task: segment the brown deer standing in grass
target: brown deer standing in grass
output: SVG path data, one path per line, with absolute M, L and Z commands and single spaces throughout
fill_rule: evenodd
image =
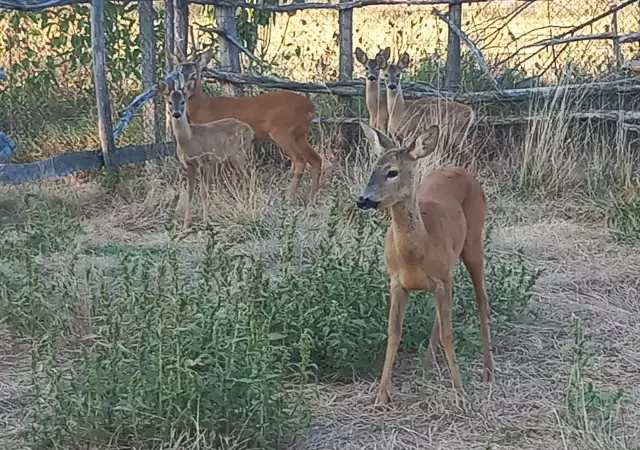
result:
M 212 51 L 209 49 L 200 53 L 196 53 L 189 59 L 171 54 L 172 62 L 186 80 L 187 101 L 186 105 L 188 117 L 192 123 L 206 123 L 226 118 L 235 118 L 250 125 L 254 133 L 254 140 L 272 140 L 279 145 L 284 155 L 291 160 L 293 176 L 288 189 L 289 198 L 293 197 L 308 163 L 312 177 L 309 201 L 314 202 L 320 181 L 323 165 L 322 157 L 312 148 L 307 139 L 307 133 L 315 111 L 315 105 L 305 96 L 289 91 L 283 90 L 245 97 L 210 97 L 203 91 L 201 74 L 212 58 Z M 330 169 L 328 161 L 326 170 Z
M 405 100 L 402 90 L 401 78 L 410 64 L 410 58 L 407 53 L 403 53 L 396 64 L 389 64 L 390 49 L 388 48 L 377 55 L 378 64 L 384 71 L 387 93 L 387 106 L 389 113 L 389 119 L 387 131 L 390 136 L 401 139 L 411 137 L 412 133 L 421 133 L 433 124 L 439 125 L 441 139 L 446 148 L 461 148 L 470 127 L 474 123 L 475 116 L 472 108 L 464 104 L 445 99 L 433 99 Z
M 378 64 L 378 55 L 385 53 L 391 54 L 389 46 L 385 50 L 380 50 L 374 58 L 368 58 L 367 54 L 358 46 L 355 51 L 356 60 L 365 67 L 365 99 L 367 108 L 369 115 L 369 124 L 373 127 L 387 132 L 388 116 L 386 94 L 380 91 L 380 68 Z
M 387 351 L 376 403 L 383 405 L 389 401 L 389 389 L 393 365 L 401 336 L 403 321 L 408 304 L 410 290 L 433 292 L 437 315 L 427 349 L 429 362 L 434 362 L 438 341 L 443 345 L 453 384 L 458 391 L 463 390 L 454 349 L 453 328 L 451 322 L 453 272 L 456 261 L 461 258 L 470 275 L 473 284 L 479 316 L 483 351 L 483 381 L 490 381 L 493 371 L 491 351 L 489 306 L 485 290 L 484 266 L 483 228 L 488 208 L 483 188 L 471 173 L 461 167 L 441 168 L 428 173 L 416 187 L 417 162 L 435 150 L 439 136 L 439 126 L 433 125 L 405 145 L 399 146 L 383 133 L 361 122 L 364 132 L 378 158 L 372 169 L 369 181 L 356 202 L 360 209 L 390 209 L 391 222 L 385 237 L 384 252 L 386 270 L 390 277 L 390 303 Z
M 208 190 L 213 177 L 213 169 L 216 163 L 229 160 L 242 175 L 246 175 L 247 167 L 247 161 L 246 157 L 254 137 L 254 132 L 249 125 L 239 120 L 230 118 L 203 124 L 189 124 L 185 108 L 187 94 L 184 77 L 180 74 L 177 80 L 169 84 L 161 79 L 158 83 L 158 89 L 163 95 L 171 111 L 172 128 L 177 142 L 176 153 L 179 160 L 186 171 L 187 181 L 188 200 L 184 216 L 183 227 L 188 228 L 190 219 L 190 205 L 193 194 L 197 172 L 200 172 L 200 192 L 203 208 L 203 220 L 207 222 Z

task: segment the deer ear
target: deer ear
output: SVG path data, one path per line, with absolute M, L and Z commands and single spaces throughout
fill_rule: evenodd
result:
M 391 48 L 389 47 L 387 47 L 381 52 L 384 58 L 388 61 L 391 57 Z
M 157 89 L 162 95 L 167 96 L 170 94 L 170 87 L 168 83 L 164 80 L 160 79 L 157 84 Z
M 411 156 L 412 157 L 417 160 L 425 157 L 433 153 L 437 146 L 439 138 L 439 129 L 438 125 L 431 125 L 426 131 L 415 138 L 408 146 L 408 151 Z
M 381 131 L 374 128 L 364 122 L 360 122 L 361 128 L 366 137 L 369 142 L 374 153 L 378 156 L 386 150 L 397 147 L 393 140 Z
M 358 46 L 355 50 L 355 51 L 356 60 L 359 62 L 363 65 L 367 64 L 368 58 L 365 52 L 359 47 Z
M 199 71 L 203 70 L 208 65 L 212 58 L 212 49 L 210 48 L 205 51 L 200 53 L 195 56 L 194 60 Z
M 410 62 L 410 58 L 409 54 L 405 52 L 400 56 L 398 61 L 398 65 L 402 70 L 406 70 L 409 66 Z
M 383 53 L 378 53 L 376 56 L 376 60 L 377 64 L 380 69 L 385 70 L 388 66 L 388 58 L 385 57 Z

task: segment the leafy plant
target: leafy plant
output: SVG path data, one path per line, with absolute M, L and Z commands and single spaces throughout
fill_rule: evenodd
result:
M 588 342 L 584 338 L 579 318 L 575 317 L 571 320 L 574 338 L 571 350 L 573 360 L 569 377 L 565 391 L 564 398 L 566 409 L 566 417 L 568 421 L 579 429 L 589 432 L 596 430 L 611 430 L 616 416 L 615 412 L 619 407 L 628 403 L 629 401 L 623 389 L 619 388 L 612 391 L 597 388 L 593 382 L 589 380 L 586 374 L 590 364 L 593 351 Z

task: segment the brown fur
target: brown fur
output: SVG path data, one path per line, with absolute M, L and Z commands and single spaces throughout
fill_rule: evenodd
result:
M 223 119 L 204 124 L 189 124 L 185 110 L 186 94 L 184 79 L 180 76 L 179 81 L 170 85 L 162 80 L 159 81 L 158 86 L 170 108 L 173 131 L 177 141 L 176 154 L 186 171 L 187 177 L 188 202 L 185 211 L 183 226 L 188 228 L 190 217 L 190 204 L 194 189 L 196 174 L 200 171 L 200 190 L 203 206 L 203 219 L 207 220 L 208 191 L 213 175 L 213 168 L 215 164 L 227 160 L 231 162 L 242 175 L 246 175 L 247 164 L 246 157 L 254 137 L 254 132 L 249 125 L 239 120 L 231 118 Z
M 390 209 L 391 222 L 386 235 L 384 249 L 385 265 L 391 280 L 391 300 L 389 316 L 387 353 L 376 403 L 383 404 L 388 403 L 392 369 L 401 335 L 402 325 L 408 302 L 410 290 L 434 292 L 437 313 L 428 348 L 428 359 L 433 362 L 438 341 L 443 345 L 454 387 L 462 392 L 462 384 L 455 356 L 451 315 L 453 272 L 456 261 L 461 258 L 471 277 L 479 313 L 483 348 L 483 380 L 490 381 L 493 370 L 491 354 L 489 307 L 484 285 L 484 266 L 483 229 L 488 207 L 483 188 L 471 173 L 462 167 L 441 168 L 428 173 L 416 187 L 417 160 L 434 152 L 440 131 L 437 125 L 433 125 L 406 146 L 399 147 L 386 135 L 362 123 L 362 127 L 373 148 L 380 155 L 372 169 L 370 180 L 362 192 L 361 199 L 376 202 L 378 209 Z
M 362 64 L 365 69 L 365 99 L 367 108 L 369 115 L 369 124 L 373 127 L 387 132 L 388 116 L 386 93 L 380 91 L 380 68 L 378 64 L 378 55 L 390 55 L 390 47 L 380 50 L 374 58 L 368 58 L 367 54 L 358 46 L 355 51 L 356 60 Z
M 387 89 L 387 108 L 389 112 L 389 118 L 387 131 L 392 137 L 402 139 L 424 132 L 429 126 L 435 124 L 439 125 L 441 138 L 444 142 L 445 147 L 460 148 L 464 142 L 469 128 L 476 118 L 471 106 L 445 99 L 431 99 L 405 100 L 402 91 L 401 78 L 411 62 L 408 53 L 403 53 L 400 57 L 397 64 L 388 64 L 390 53 L 382 53 L 377 56 L 378 64 L 384 71 Z M 395 85 L 394 90 L 388 88 Z
M 226 118 L 234 118 L 251 125 L 256 140 L 272 140 L 279 145 L 284 155 L 292 161 L 293 176 L 288 191 L 290 198 L 297 189 L 300 179 L 308 164 L 312 175 L 312 181 L 309 199 L 315 201 L 323 166 L 322 158 L 310 145 L 306 136 L 316 108 L 309 99 L 299 94 L 286 90 L 265 93 L 247 97 L 210 97 L 202 89 L 201 72 L 208 64 L 212 56 L 211 50 L 195 54 L 190 60 L 171 55 L 173 62 L 185 79 L 188 94 L 187 111 L 191 123 L 206 123 Z

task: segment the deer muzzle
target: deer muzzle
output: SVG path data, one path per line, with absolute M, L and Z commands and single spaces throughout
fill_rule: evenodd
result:
M 372 200 L 373 199 L 362 197 L 364 196 L 360 196 L 356 201 L 356 204 L 358 208 L 364 210 L 371 209 L 375 209 L 379 206 L 380 202 Z

